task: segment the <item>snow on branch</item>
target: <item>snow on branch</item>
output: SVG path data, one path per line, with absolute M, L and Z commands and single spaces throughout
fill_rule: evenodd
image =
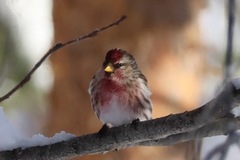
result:
M 189 140 L 218 135 L 225 135 L 234 131 L 240 129 L 240 118 L 232 114 L 231 110 L 239 106 L 240 98 L 240 91 L 239 86 L 240 78 L 237 78 L 226 84 L 221 93 L 216 96 L 216 97 L 206 104 L 194 110 L 177 114 L 173 114 L 148 121 L 133 123 L 111 128 L 102 136 L 100 136 L 96 133 L 85 135 L 70 139 L 65 141 L 43 146 L 38 146 L 26 148 L 25 149 L 19 148 L 7 151 L 0 152 L 0 159 L 63 159 L 76 156 L 104 153 L 118 149 L 142 145 L 154 146 L 157 145 L 171 145 Z

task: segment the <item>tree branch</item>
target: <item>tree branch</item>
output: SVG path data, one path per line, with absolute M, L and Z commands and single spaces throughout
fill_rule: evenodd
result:
M 205 137 L 208 137 L 220 135 L 225 135 L 233 131 L 238 130 L 240 129 L 240 117 L 236 117 L 238 118 L 228 118 L 217 121 L 206 125 L 196 130 L 189 132 L 182 133 L 169 136 L 165 138 L 156 140 L 152 140 L 143 142 L 141 142 L 133 145 L 148 146 L 166 146 L 173 145 L 175 144 L 184 142 L 195 139 L 201 139 Z
M 227 45 L 225 61 L 225 78 L 226 80 L 230 78 L 232 75 L 232 66 L 233 52 L 232 54 L 233 46 L 233 39 L 234 23 L 235 19 L 234 15 L 235 11 L 235 0 L 228 0 L 228 24 L 227 41 Z
M 239 129 L 239 118 L 229 117 L 230 110 L 235 107 L 237 107 L 240 101 L 240 77 L 227 84 L 221 93 L 215 98 L 201 107 L 191 111 L 172 115 L 147 121 L 136 123 L 136 125 L 128 124 L 121 126 L 111 128 L 103 137 L 99 137 L 97 133 L 85 135 L 62 142 L 60 142 L 50 145 L 34 147 L 30 147 L 25 149 L 18 148 L 11 151 L 4 151 L 0 152 L 0 158 L 7 159 L 30 159 L 34 158 L 51 159 L 61 159 L 74 156 L 81 156 L 89 154 L 105 153 L 106 152 L 127 147 L 139 145 L 157 145 L 170 145 L 192 139 L 228 133 L 230 131 Z M 228 123 L 234 124 L 232 128 L 226 127 L 229 125 L 220 125 Z M 204 119 L 200 117 L 204 117 L 207 113 L 209 117 Z
M 233 38 L 235 15 L 235 0 L 228 0 L 228 22 L 227 41 L 227 45 L 225 59 L 225 68 L 224 81 L 227 82 L 232 76 L 232 70 L 233 52 Z M 236 140 L 236 136 L 232 136 L 236 134 L 235 133 L 231 133 L 228 137 L 226 142 L 224 144 L 216 146 L 210 153 L 208 153 L 205 159 L 206 160 L 211 160 L 216 154 L 220 153 L 220 157 L 219 160 L 224 160 L 226 157 L 228 151 L 231 144 L 234 144 L 230 142 L 232 142 Z M 239 139 L 239 136 L 238 137 Z
M 7 93 L 4 96 L 0 97 L 0 102 L 1 102 L 7 99 L 20 88 L 24 86 L 30 79 L 32 75 L 50 55 L 60 49 L 71 44 L 82 41 L 83 40 L 91 38 L 95 36 L 97 36 L 97 34 L 112 27 L 116 25 L 118 25 L 124 20 L 128 17 L 124 16 L 122 16 L 121 18 L 110 24 L 101 28 L 97 29 L 96 29 L 90 33 L 83 36 L 81 36 L 75 39 L 68 41 L 64 43 L 58 43 L 54 45 L 55 46 L 51 48 L 36 64 L 26 76 L 11 90 Z
M 203 159 L 206 160 L 211 160 L 215 155 L 220 154 L 220 160 L 224 160 L 226 157 L 230 146 L 234 144 L 240 145 L 239 141 L 240 139 L 240 135 L 238 133 L 232 132 L 234 133 L 230 133 L 226 141 L 223 143 L 219 145 L 209 152 L 205 158 Z

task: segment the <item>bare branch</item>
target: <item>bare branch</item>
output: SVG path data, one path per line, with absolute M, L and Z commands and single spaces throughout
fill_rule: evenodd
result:
M 233 131 L 240 129 L 240 117 L 236 118 L 228 118 L 217 121 L 206 125 L 196 130 L 190 131 L 192 132 L 188 132 L 172 135 L 162 139 L 146 141 L 147 142 L 142 142 L 138 143 L 138 145 L 145 146 L 166 146 L 173 145 L 175 144 L 184 142 L 195 139 L 201 139 L 205 137 L 208 137 L 220 135 L 225 135 Z M 135 143 L 134 146 L 136 145 Z
M 60 49 L 71 44 L 81 41 L 85 39 L 91 38 L 95 36 L 97 36 L 97 34 L 112 27 L 116 25 L 118 25 L 124 20 L 128 17 L 125 16 L 122 16 L 121 18 L 110 24 L 101 28 L 97 29 L 96 29 L 90 33 L 83 36 L 81 36 L 73 40 L 67 41 L 69 42 L 62 43 L 58 43 L 47 52 L 36 64 L 26 76 L 11 90 L 7 93 L 4 96 L 0 97 L 0 102 L 1 102 L 7 99 L 20 88 L 24 86 L 30 79 L 32 75 L 50 55 Z
M 228 0 L 228 22 L 227 41 L 227 46 L 225 60 L 225 68 L 224 81 L 227 82 L 231 78 L 232 74 L 232 69 L 233 51 L 233 34 L 234 28 L 235 14 L 234 16 L 235 8 L 235 0 Z M 226 142 L 224 144 L 216 146 L 210 153 L 208 153 L 205 159 L 205 160 L 209 160 L 213 158 L 216 154 L 220 153 L 220 160 L 224 160 L 226 157 L 229 147 L 233 144 L 232 141 L 237 139 L 232 135 L 235 135 L 235 133 L 231 133 L 228 138 Z M 235 83 L 233 80 L 233 84 Z M 237 84 L 238 86 L 239 88 L 239 84 Z M 236 81 L 237 83 L 239 82 L 237 81 Z
M 231 76 L 232 72 L 231 70 L 232 68 L 232 61 L 233 55 L 232 51 L 233 47 L 233 37 L 234 23 L 235 19 L 234 15 L 235 11 L 235 0 L 228 0 L 228 24 L 227 41 L 227 45 L 225 61 L 225 80 L 229 79 L 232 75 Z
M 204 160 L 211 160 L 215 155 L 220 154 L 220 160 L 224 160 L 226 156 L 230 146 L 234 144 L 235 144 L 239 145 L 240 135 L 234 132 L 230 134 L 229 135 L 226 141 L 220 145 L 219 145 L 211 151 L 209 153 Z
M 91 154 L 103 153 L 114 150 L 132 146 L 149 144 L 155 141 L 160 143 L 156 145 L 172 145 L 172 144 L 196 138 L 201 138 L 207 136 L 212 136 L 221 134 L 225 134 L 231 131 L 239 129 L 239 118 L 229 117 L 230 108 L 238 107 L 237 106 L 240 100 L 240 90 L 237 81 L 240 82 L 240 78 L 234 80 L 234 82 L 229 83 L 219 95 L 208 103 L 197 109 L 187 112 L 172 115 L 147 121 L 137 123 L 133 125 L 131 124 L 111 128 L 102 138 L 97 133 L 85 135 L 62 142 L 57 143 L 50 145 L 26 148 L 27 149 L 15 149 L 11 151 L 4 151 L 0 152 L 0 158 L 5 159 L 31 159 L 35 158 L 48 159 L 61 159 L 74 156 L 81 156 Z M 208 112 L 209 117 L 204 120 L 200 118 L 207 113 Z M 209 108 L 214 107 L 214 112 L 209 112 Z M 227 124 L 227 123 L 234 124 L 230 129 Z M 211 128 L 217 130 L 211 130 Z M 170 139 L 174 138 L 174 141 Z

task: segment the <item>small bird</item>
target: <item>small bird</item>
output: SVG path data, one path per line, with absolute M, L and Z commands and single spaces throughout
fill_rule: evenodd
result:
M 131 54 L 126 51 L 116 48 L 118 49 L 113 49 L 107 52 L 105 59 L 102 66 L 96 73 L 90 83 L 88 91 L 91 97 L 91 103 L 92 107 L 96 114 L 103 124 L 109 126 L 107 127 L 118 126 L 124 124 L 133 122 L 135 120 L 143 121 L 146 120 L 150 120 L 152 116 L 152 103 L 150 97 L 151 93 L 148 87 L 146 78 L 141 72 L 138 67 L 134 58 Z

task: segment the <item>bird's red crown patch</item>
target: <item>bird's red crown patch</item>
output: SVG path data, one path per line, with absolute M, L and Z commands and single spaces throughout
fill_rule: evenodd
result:
M 119 49 L 113 49 L 109 51 L 108 50 L 108 54 L 107 52 L 105 59 L 106 59 L 106 61 L 110 62 L 109 61 L 113 63 L 119 61 L 123 56 L 123 52 Z

